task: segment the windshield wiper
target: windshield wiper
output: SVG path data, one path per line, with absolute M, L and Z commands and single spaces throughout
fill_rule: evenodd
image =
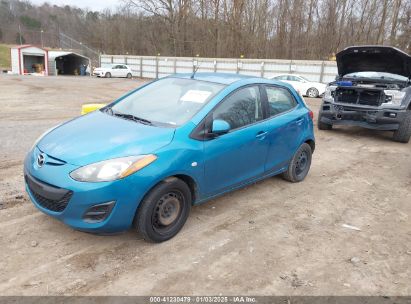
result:
M 100 110 L 110 115 L 113 115 L 113 111 L 111 106 L 107 106 L 103 108 Z
M 135 121 L 146 125 L 152 125 L 152 122 L 146 119 L 135 116 L 131 114 L 127 114 L 123 113 L 115 112 L 112 110 L 111 111 L 112 115 L 123 118 L 129 120 Z

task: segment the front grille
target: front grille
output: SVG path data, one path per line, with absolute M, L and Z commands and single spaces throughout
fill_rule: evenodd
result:
M 65 189 L 59 188 L 49 185 L 44 184 L 38 181 L 36 181 L 32 178 L 26 175 L 25 180 L 29 190 L 35 200 L 37 204 L 44 208 L 54 212 L 63 212 L 67 206 L 73 194 L 73 192 Z M 44 185 L 44 188 L 39 192 L 39 185 Z M 57 193 L 50 193 L 55 191 Z
M 359 88 L 337 88 L 336 92 L 334 97 L 336 102 L 351 104 L 355 104 L 371 106 L 379 106 L 383 99 L 382 97 L 383 95 L 381 90 L 374 90 Z

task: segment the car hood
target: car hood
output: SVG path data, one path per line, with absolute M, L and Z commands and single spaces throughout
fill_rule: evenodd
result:
M 345 49 L 337 54 L 336 55 L 337 66 L 339 75 L 343 76 L 350 73 L 370 71 L 379 72 L 385 72 L 400 75 L 411 78 L 411 56 L 394 47 L 382 46 L 353 46 Z
M 158 149 L 168 144 L 172 141 L 175 129 L 150 126 L 116 117 L 107 114 L 100 111 L 96 111 L 89 114 L 70 121 L 60 126 L 53 130 L 41 139 L 38 144 L 38 148 L 43 152 L 50 156 L 71 164 L 80 166 L 108 159 L 129 156 L 152 153 Z

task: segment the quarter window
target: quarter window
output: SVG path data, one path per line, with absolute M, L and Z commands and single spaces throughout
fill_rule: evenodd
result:
M 237 90 L 220 104 L 213 113 L 213 119 L 219 119 L 224 120 L 230 124 L 231 129 L 237 129 L 254 123 L 263 119 L 260 94 L 258 86 L 251 86 Z
M 270 116 L 274 116 L 287 111 L 295 107 L 297 103 L 296 102 L 292 95 L 285 89 L 280 88 L 276 87 L 266 87 L 266 90 L 269 107 L 269 114 Z

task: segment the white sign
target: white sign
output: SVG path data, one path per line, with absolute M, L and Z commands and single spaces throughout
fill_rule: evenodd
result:
M 207 91 L 193 90 L 189 90 L 181 97 L 181 101 L 187 102 L 204 103 L 211 94 L 211 92 Z

